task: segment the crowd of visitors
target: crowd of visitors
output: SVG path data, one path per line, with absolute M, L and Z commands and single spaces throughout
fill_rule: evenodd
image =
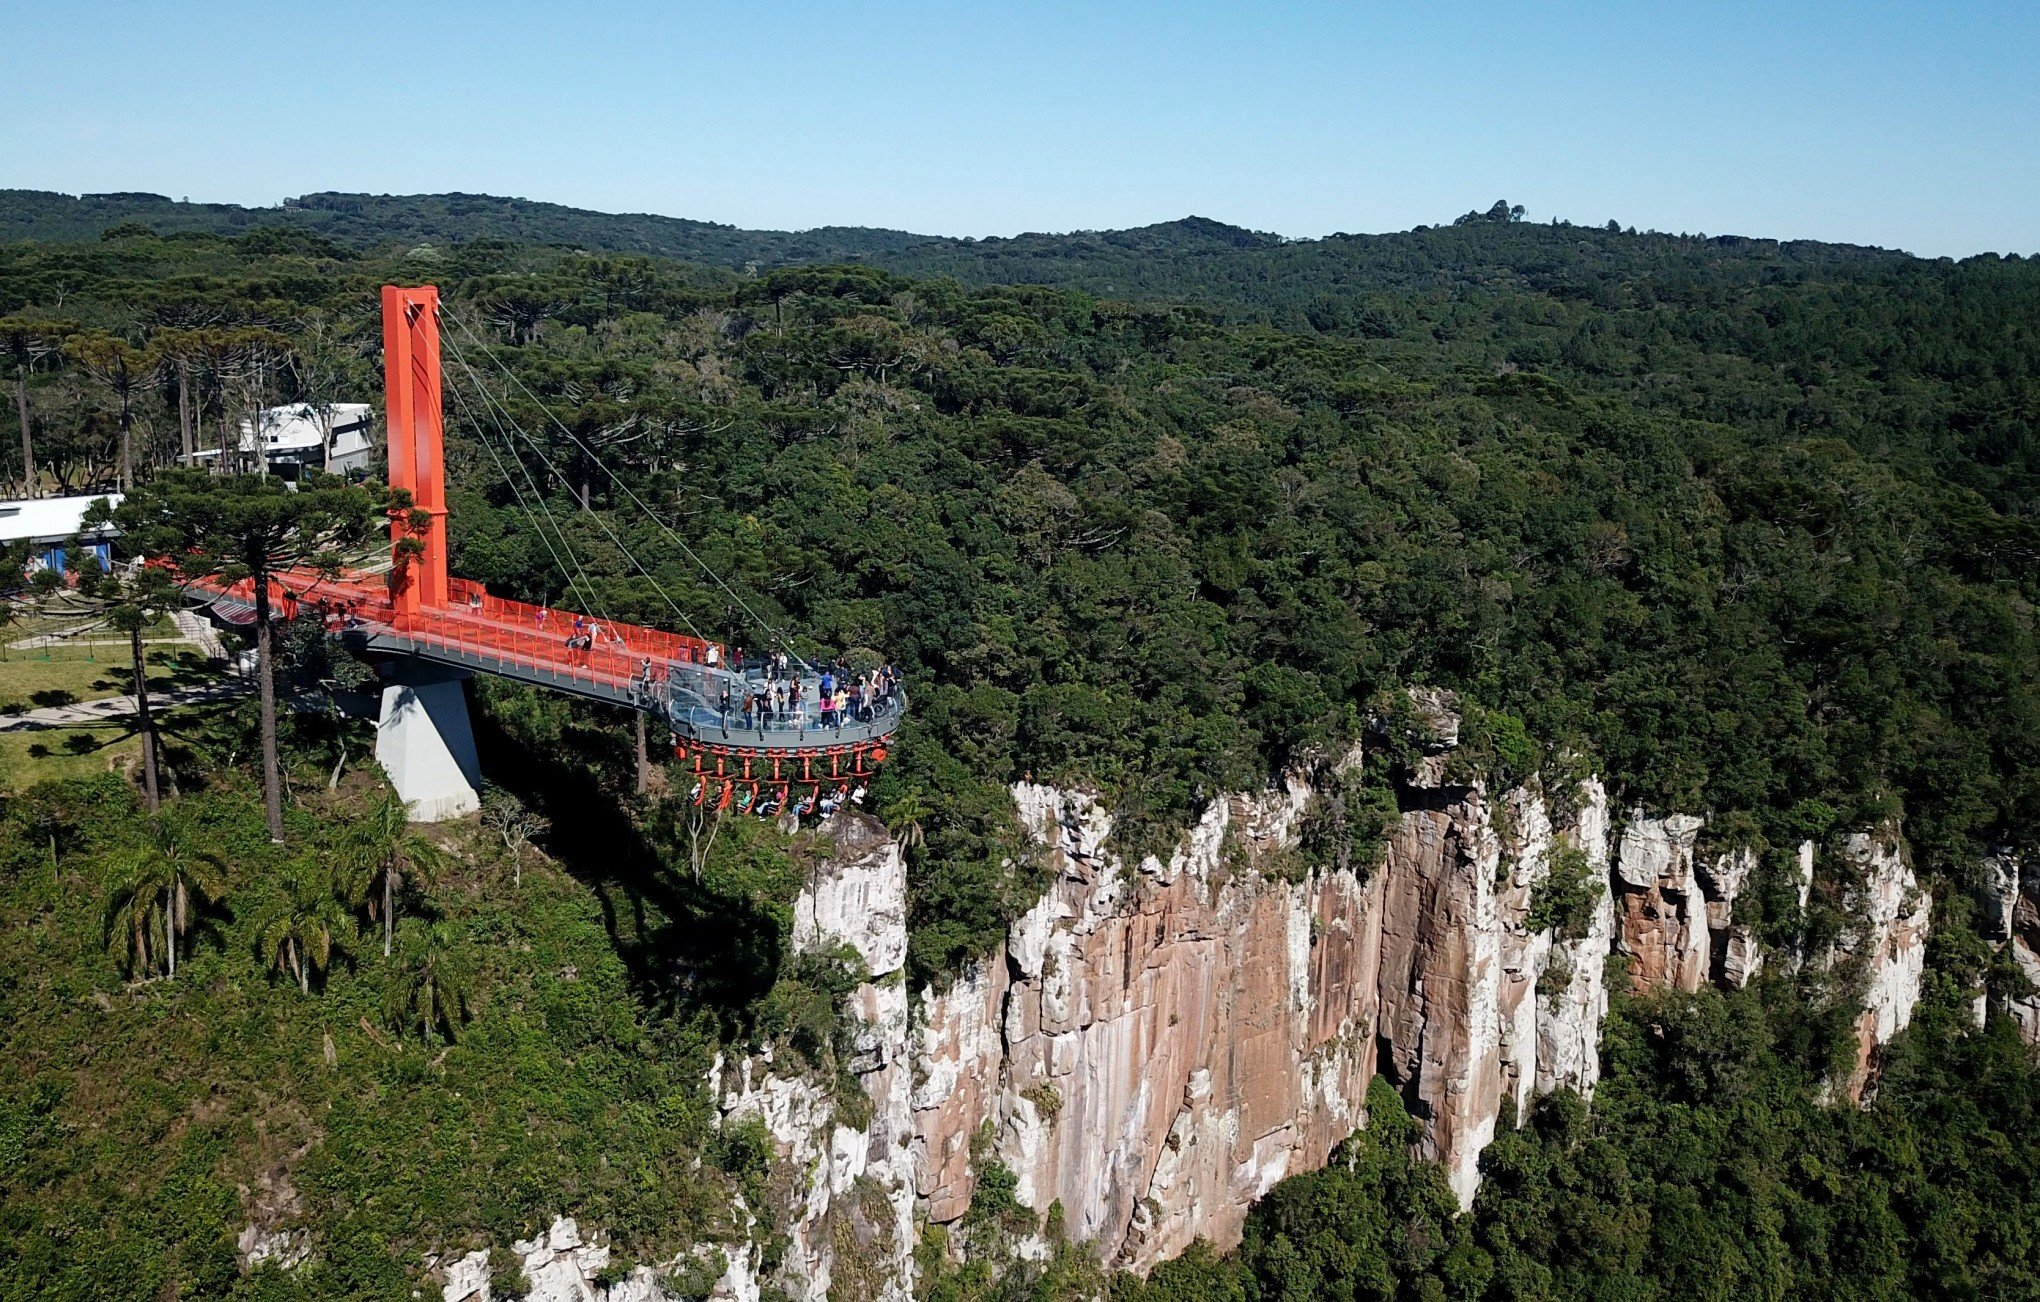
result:
M 861 673 L 852 670 L 845 657 L 822 666 L 813 684 L 802 676 L 813 668 L 778 651 L 736 680 L 724 680 L 717 703 L 726 728 L 734 724 L 745 729 L 838 729 L 847 724 L 875 721 L 893 707 L 900 689 L 899 673 L 889 662 Z

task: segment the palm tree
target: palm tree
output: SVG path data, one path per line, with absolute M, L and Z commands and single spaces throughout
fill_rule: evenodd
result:
M 218 898 L 223 888 L 224 861 L 213 852 L 191 848 L 171 825 L 159 817 L 148 820 L 146 839 L 139 845 L 118 850 L 112 859 L 115 885 L 107 903 L 104 922 L 107 944 L 121 954 L 131 973 L 149 971 L 160 965 L 168 978 L 175 977 L 179 941 L 205 903 Z M 160 932 L 160 950 L 153 949 Z
M 444 923 L 416 923 L 405 926 L 401 967 L 389 990 L 388 1007 L 391 1023 L 400 1035 L 415 1031 L 428 1041 L 436 1031 L 451 1043 L 468 1017 L 470 997 L 466 971 L 456 952 L 457 934 Z
M 343 923 L 332 894 L 315 883 L 309 872 L 301 868 L 286 878 L 287 901 L 262 924 L 257 936 L 258 954 L 277 971 L 292 975 L 303 993 L 309 994 L 311 975 L 325 972 L 335 952 L 341 948 L 334 936 Z
M 888 821 L 903 850 L 919 849 L 925 846 L 923 823 L 929 812 L 919 788 L 908 788 L 892 804 L 886 812 Z
M 387 794 L 364 819 L 352 826 L 336 859 L 335 893 L 351 907 L 366 909 L 369 918 L 383 923 L 383 953 L 386 958 L 392 954 L 397 909 L 406 884 L 422 887 L 429 884 L 446 867 L 446 853 L 410 827 L 403 802 L 393 794 Z
M 152 871 L 157 865 L 152 862 L 136 861 L 119 878 L 105 908 L 104 931 L 108 948 L 116 952 L 124 968 L 131 974 L 150 972 L 157 962 L 157 952 L 151 947 L 155 937 L 168 934 L 170 930 L 164 905 L 166 886 Z

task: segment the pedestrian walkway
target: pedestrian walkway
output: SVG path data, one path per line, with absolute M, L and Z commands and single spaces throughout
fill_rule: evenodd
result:
M 138 706 L 134 695 L 126 694 L 60 706 L 42 708 L 9 715 L 0 715 L 0 732 L 23 730 L 27 731 L 80 726 L 117 719 L 136 713 Z M 254 688 L 252 680 L 229 678 L 214 682 L 189 686 L 160 688 L 150 691 L 151 710 L 181 705 L 204 704 L 245 694 Z
M 111 620 L 103 617 L 87 619 L 68 628 L 15 638 L 6 643 L 6 649 L 24 651 L 47 650 L 75 647 L 128 649 L 133 644 L 126 635 L 87 637 L 86 634 L 113 633 Z M 210 622 L 194 610 L 181 609 L 171 612 L 170 618 L 177 631 L 176 637 L 147 637 L 143 645 L 191 645 L 203 651 L 209 658 L 223 659 L 226 653 Z

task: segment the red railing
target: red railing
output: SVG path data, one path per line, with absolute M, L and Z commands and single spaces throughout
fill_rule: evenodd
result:
M 572 611 L 558 611 L 488 594 L 483 586 L 468 580 L 452 579 L 447 612 L 543 633 L 557 633 L 561 640 L 570 635 L 577 617 L 589 623 L 600 622 Z M 601 624 L 603 646 L 619 646 L 638 659 L 648 656 L 658 665 L 669 662 L 704 663 L 710 643 L 703 639 L 652 628 L 615 622 Z
M 655 682 L 664 683 L 669 663 L 705 663 L 711 644 L 703 639 L 495 597 L 477 582 L 451 579 L 448 606 L 407 614 L 397 613 L 381 576 L 353 574 L 330 578 L 293 570 L 272 578 L 271 607 L 285 619 L 315 612 L 333 633 L 363 627 L 383 629 L 415 642 L 543 672 L 553 677 L 624 689 L 643 678 L 647 660 Z M 191 586 L 253 604 L 252 580 L 229 585 L 200 579 Z

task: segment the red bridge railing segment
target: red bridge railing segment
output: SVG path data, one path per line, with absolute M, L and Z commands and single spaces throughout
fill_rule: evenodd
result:
M 331 578 L 307 571 L 289 571 L 271 578 L 270 604 L 279 618 L 319 617 L 328 633 L 391 634 L 429 648 L 462 652 L 544 672 L 549 676 L 614 690 L 644 681 L 647 660 L 655 683 L 664 685 L 674 664 L 703 665 L 709 662 L 711 644 L 704 639 L 526 603 L 488 593 L 480 583 L 450 578 L 450 601 L 444 606 L 402 610 L 391 598 L 384 576 L 354 573 Z M 253 580 L 224 584 L 201 578 L 188 586 L 219 597 L 245 621 L 253 618 Z M 585 647 L 568 645 L 584 636 L 590 643 Z M 719 644 L 714 659 L 724 658 Z

